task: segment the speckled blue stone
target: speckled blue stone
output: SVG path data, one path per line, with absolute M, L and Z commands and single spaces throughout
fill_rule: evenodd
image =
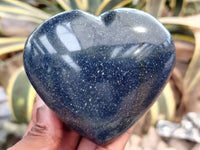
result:
M 27 41 L 24 54 L 24 64 L 26 72 L 32 84 L 37 92 L 49 107 L 70 127 L 85 137 L 100 145 L 104 145 L 123 133 L 137 121 L 151 105 L 164 86 L 173 68 L 175 61 L 175 51 L 173 42 L 169 33 L 161 23 L 147 13 L 137 10 L 124 8 L 109 11 L 97 17 L 88 13 L 79 10 L 75 10 L 59 14 L 42 23 L 30 36 Z

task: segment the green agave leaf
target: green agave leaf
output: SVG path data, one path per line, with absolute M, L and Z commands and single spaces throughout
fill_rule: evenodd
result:
M 191 28 L 194 34 L 195 38 L 195 48 L 193 56 L 188 68 L 186 74 L 184 78 L 184 86 L 188 88 L 186 89 L 189 91 L 193 90 L 192 89 L 200 79 L 200 43 L 200 15 L 193 15 L 195 16 L 183 17 L 172 17 L 160 18 L 160 21 L 165 24 L 176 24 L 188 26 Z
M 88 0 L 75 0 L 76 4 L 77 4 L 78 8 L 85 11 L 88 10 L 88 5 L 89 7 L 88 2 Z
M 133 8 L 145 11 L 146 1 L 144 0 L 142 0 Z
M 96 11 L 102 2 L 102 0 L 88 0 L 88 4 L 89 6 L 88 11 L 93 14 L 95 14 Z
M 26 41 L 26 38 L 20 37 L 8 38 L 4 38 L 0 37 L 0 47 L 1 45 L 10 44 L 14 42 L 21 42 Z
M 123 7 L 128 4 L 132 2 L 132 0 L 122 0 L 124 1 L 120 0 L 103 0 L 97 9 L 95 13 L 96 15 L 100 15 L 102 13 L 111 9 L 122 7 Z
M 72 9 L 70 0 L 56 0 L 61 7 L 65 10 L 68 11 Z
M 36 0 L 38 1 L 34 1 L 34 6 L 42 6 L 42 8 L 39 8 L 50 15 L 57 15 L 55 14 L 59 13 L 63 11 L 63 7 L 62 9 L 57 2 L 58 1 L 52 0 L 54 1 L 44 0 Z
M 178 16 L 181 12 L 184 7 L 185 3 L 185 0 L 172 0 L 171 4 L 172 2 L 172 7 L 174 12 L 173 13 L 174 16 Z
M 51 15 L 48 14 L 41 10 L 31 6 L 23 2 L 16 0 L 1 0 L 0 5 L 0 11 L 3 12 L 14 13 L 18 15 L 24 15 L 33 16 L 37 18 L 44 19 L 42 20 L 48 19 Z
M 111 0 L 103 0 L 102 2 L 97 9 L 95 13 L 96 15 L 100 15 L 105 7 L 107 5 L 109 5 L 107 4 L 111 2 Z
M 146 3 L 146 8 L 147 12 L 151 14 L 152 15 L 157 18 L 158 17 L 160 16 L 162 12 L 165 5 L 166 0 L 159 0 L 161 1 L 155 0 L 148 0 Z
M 122 7 L 132 2 L 132 0 L 100 0 L 56 0 L 63 9 L 67 11 L 74 9 L 80 9 L 86 11 L 87 11 L 96 15 L 100 15 L 103 12 L 111 9 L 116 8 Z
M 24 122 L 26 123 L 30 121 L 34 103 L 36 95 L 36 93 L 34 89 L 30 83 L 26 75 L 25 71 L 23 67 L 21 67 L 14 71 L 12 75 L 9 79 L 7 89 L 6 89 L 9 99 L 8 97 L 8 101 L 10 106 L 12 116 L 14 120 L 20 122 Z M 22 83 L 23 81 L 23 85 Z
M 168 24 L 183 25 L 188 26 L 194 28 L 200 28 L 200 15 L 193 15 L 195 16 L 183 17 L 162 17 L 158 19 L 164 24 Z
M 0 56 L 8 53 L 19 51 L 24 49 L 24 45 L 27 38 L 23 38 L 17 37 L 19 38 L 14 38 L 10 37 L 12 38 L 0 38 Z
M 0 11 L 3 12 L 16 14 L 21 15 L 28 15 L 29 16 L 38 18 L 39 17 L 35 14 L 22 9 L 9 6 L 6 6 L 0 5 Z
M 176 34 L 184 36 L 186 36 L 190 37 L 194 39 L 194 35 L 193 32 L 189 26 L 181 25 L 172 24 L 168 24 L 164 26 L 169 30 L 169 32 L 172 34 Z
M 185 0 L 184 6 L 182 10 L 182 15 L 188 16 L 189 15 L 200 13 L 200 1 L 198 0 Z
M 121 2 L 114 6 L 112 9 L 117 8 L 124 7 L 124 6 L 129 4 L 130 2 L 131 4 L 133 0 L 125 0 Z
M 44 20 L 37 18 L 26 15 L 18 15 L 14 13 L 1 12 L 0 10 L 0 18 L 4 18 L 15 19 L 23 20 L 31 22 L 38 24 L 39 24 L 44 21 Z
M 1 47 L 0 48 L 0 56 L 4 54 L 18 51 L 23 50 L 25 42 L 20 42 L 18 43 L 13 43 L 12 45 L 8 45 Z
M 15 19 L 24 20 L 32 22 L 39 24 L 43 21 L 49 18 L 51 15 L 48 14 L 41 10 L 31 6 L 23 2 L 16 0 L 1 0 L 0 3 L 0 17 L 3 18 L 10 18 Z
M 67 11 L 74 9 L 79 9 L 87 11 L 88 9 L 88 0 L 56 0 L 63 9 Z
M 194 30 L 195 40 L 195 48 L 193 56 L 188 68 L 186 74 L 184 78 L 184 85 L 187 87 L 188 91 L 191 91 L 199 81 L 200 79 L 200 29 L 196 29 L 198 30 Z
M 151 114 L 151 124 L 154 125 L 155 125 L 158 120 L 163 119 L 171 120 L 173 119 L 175 115 L 176 105 L 175 97 L 173 92 L 173 88 L 172 90 L 171 86 L 169 81 L 160 95 L 157 99 L 157 100 L 153 105 L 150 110 Z
M 173 39 L 185 41 L 192 43 L 195 43 L 195 41 L 193 37 L 187 35 L 179 34 L 172 34 Z

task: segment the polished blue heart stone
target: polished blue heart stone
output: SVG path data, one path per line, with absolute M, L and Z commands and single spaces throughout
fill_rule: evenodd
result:
M 169 33 L 162 24 L 153 17 L 148 14 L 138 10 L 124 8 L 109 11 L 97 17 L 83 11 L 75 10 L 59 14 L 49 19 L 43 23 L 30 35 L 25 46 L 24 59 L 24 64 L 26 72 L 30 81 L 37 92 L 44 101 L 67 125 L 85 137 L 100 145 L 104 145 L 123 133 L 129 128 L 144 114 L 154 101 L 156 97 L 161 91 L 167 80 L 173 68 L 175 61 L 175 51 L 173 42 Z

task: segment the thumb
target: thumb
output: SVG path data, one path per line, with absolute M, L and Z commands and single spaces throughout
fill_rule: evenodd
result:
M 32 126 L 25 136 L 16 144 L 8 150 L 28 150 L 26 149 L 33 150 L 57 150 L 60 144 L 62 137 L 62 123 L 52 111 L 44 104 L 44 105 L 36 109 L 35 113 L 35 120 Z

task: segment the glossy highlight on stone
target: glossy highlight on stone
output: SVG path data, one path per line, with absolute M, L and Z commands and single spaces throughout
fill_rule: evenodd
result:
M 100 145 L 105 145 L 123 133 L 137 121 L 151 105 L 164 86 L 175 64 L 175 51 L 173 42 L 169 33 L 161 23 L 148 14 L 138 10 L 124 8 L 120 8 L 103 13 L 101 16 L 95 16 L 80 10 L 73 10 L 59 14 L 49 19 L 43 23 L 30 35 L 25 46 L 24 59 L 24 66 L 29 79 L 36 91 L 45 102 L 67 125 L 85 137 Z

